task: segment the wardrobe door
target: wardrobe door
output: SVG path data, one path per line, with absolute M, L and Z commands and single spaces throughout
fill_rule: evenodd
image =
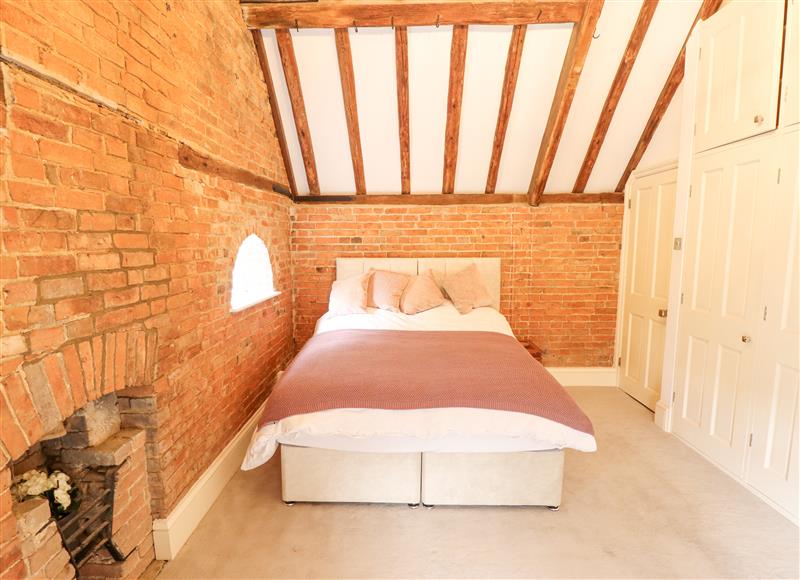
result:
M 674 216 L 677 170 L 671 169 L 655 174 L 634 178 L 629 199 L 630 208 L 626 214 L 628 233 L 625 269 L 623 320 L 622 326 L 620 384 L 621 388 L 653 411 L 660 395 L 664 352 L 668 294 L 671 260 L 673 220 Z
M 697 156 L 694 162 L 685 238 L 684 282 L 677 343 L 676 402 L 674 409 L 674 430 L 677 435 L 732 473 L 743 475 L 747 443 L 751 383 L 755 351 L 754 336 L 760 319 L 761 275 L 765 248 L 761 215 L 766 205 L 761 201 L 771 188 L 769 152 L 764 139 Z
M 800 270 L 798 251 L 798 216 L 800 212 L 800 192 L 797 173 L 798 141 L 800 133 L 794 131 L 775 140 L 775 155 L 782 159 L 780 182 L 770 200 L 766 241 L 768 249 L 764 259 L 764 308 L 758 336 L 755 373 L 753 383 L 753 422 L 751 428 L 751 453 L 748 464 L 747 482 L 797 517 L 798 512 L 798 491 L 800 487 L 798 476 L 798 428 L 798 391 L 800 384 L 800 343 L 798 339 L 800 320 L 798 313 Z
M 700 60 L 698 72 L 695 134 L 694 141 L 695 151 L 702 151 L 776 129 L 777 124 L 783 33 L 784 2 L 772 0 L 730 1 L 700 26 Z

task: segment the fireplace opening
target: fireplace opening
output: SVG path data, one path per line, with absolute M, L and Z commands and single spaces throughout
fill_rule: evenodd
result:
M 145 430 L 126 426 L 117 395 L 113 393 L 89 403 L 64 421 L 64 430 L 34 446 L 13 465 L 12 474 L 18 492 L 14 508 L 28 575 L 33 576 L 79 578 L 136 577 L 152 559 L 152 523 L 145 451 Z M 19 491 L 33 493 L 21 498 Z M 50 486 L 43 494 L 35 495 Z

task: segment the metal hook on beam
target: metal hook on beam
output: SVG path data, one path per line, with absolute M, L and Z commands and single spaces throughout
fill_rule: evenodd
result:
M 436 28 L 439 28 L 440 22 L 440 16 L 441 15 L 437 14 L 436 22 L 435 24 Z
M 593 39 L 599 39 L 600 37 L 600 33 L 593 33 L 592 36 Z
M 295 19 L 295 24 L 296 32 L 300 33 L 299 32 L 299 24 L 297 19 Z
M 358 33 L 358 29 L 357 24 L 355 18 L 353 21 L 353 27 L 355 31 L 355 33 Z

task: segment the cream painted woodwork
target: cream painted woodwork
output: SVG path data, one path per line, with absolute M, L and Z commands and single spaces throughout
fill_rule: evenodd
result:
M 628 222 L 627 228 L 624 300 L 621 348 L 620 387 L 653 411 L 660 396 L 672 246 L 672 229 L 675 205 L 677 169 L 669 170 L 634 178 L 629 197 Z
M 748 424 L 755 349 L 754 339 L 761 315 L 762 266 L 765 252 L 763 216 L 774 179 L 772 156 L 768 141 L 762 139 L 748 142 L 698 156 L 694 159 L 684 244 L 684 277 L 677 344 L 676 395 L 673 423 L 674 432 L 693 446 L 731 472 L 742 475 L 747 447 Z
M 780 182 L 768 199 L 769 211 L 765 236 L 767 251 L 764 258 L 763 311 L 757 337 L 755 371 L 753 383 L 753 407 L 751 448 L 746 479 L 752 486 L 785 508 L 796 518 L 798 514 L 798 495 L 800 488 L 798 473 L 799 422 L 798 413 L 800 378 L 800 319 L 798 312 L 800 269 L 798 250 L 798 218 L 800 214 L 800 192 L 797 169 L 799 133 L 796 129 L 777 138 L 781 144 L 777 153 L 782 156 Z
M 784 3 L 773 0 L 732 1 L 703 23 L 700 33 L 700 45 L 694 144 L 696 153 L 772 130 L 777 127 L 783 31 Z
M 800 52 L 800 43 L 798 39 L 800 35 L 800 0 L 787 0 L 787 7 L 782 87 L 783 93 L 780 116 L 782 125 L 787 126 L 800 122 L 800 101 L 798 95 L 800 94 L 799 77 L 800 61 L 798 57 Z

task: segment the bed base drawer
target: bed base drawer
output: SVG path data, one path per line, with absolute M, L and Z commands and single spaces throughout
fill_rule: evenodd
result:
M 291 446 L 282 444 L 280 448 L 282 480 L 282 497 L 285 502 L 347 502 L 370 503 L 397 503 L 418 504 L 420 500 L 421 453 L 360 453 Z
M 564 450 L 505 453 L 422 453 L 422 485 L 421 502 L 426 505 L 475 505 L 516 506 L 535 505 L 557 507 L 561 504 L 564 461 Z

